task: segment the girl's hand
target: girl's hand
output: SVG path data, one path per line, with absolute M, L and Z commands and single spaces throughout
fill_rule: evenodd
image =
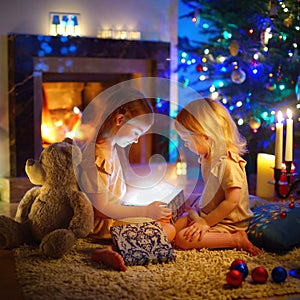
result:
M 165 207 L 166 203 L 159 201 L 155 201 L 153 202 L 147 206 L 147 216 L 153 219 L 154 220 L 158 220 L 168 218 L 171 216 L 172 212 L 170 208 Z
M 191 222 L 189 226 L 185 232 L 184 235 L 186 239 L 187 240 L 191 242 L 192 241 L 196 239 L 198 239 L 199 242 L 201 239 L 208 230 L 210 227 L 204 218 L 200 218 L 196 221 Z

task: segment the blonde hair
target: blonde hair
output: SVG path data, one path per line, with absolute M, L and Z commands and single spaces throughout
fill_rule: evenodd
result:
M 217 101 L 207 98 L 195 100 L 192 102 L 196 102 L 205 101 L 209 105 L 213 112 L 215 117 L 212 119 L 216 122 L 216 126 L 220 126 L 224 135 L 227 150 L 231 151 L 240 155 L 244 155 L 247 151 L 247 144 L 245 138 L 239 133 L 238 129 L 229 112 L 224 105 Z M 200 114 L 206 114 L 206 110 L 198 110 L 197 118 L 192 114 L 194 113 L 186 108 L 182 108 L 179 112 L 175 120 L 186 129 L 186 130 L 195 134 L 204 134 L 211 138 L 208 132 L 203 129 L 206 127 L 201 125 L 201 121 L 202 119 Z M 177 124 L 177 128 L 179 132 L 183 130 Z M 214 142 L 217 144 L 217 141 Z

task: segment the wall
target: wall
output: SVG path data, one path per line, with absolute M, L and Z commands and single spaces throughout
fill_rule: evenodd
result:
M 8 33 L 22 33 L 48 35 L 49 31 L 49 12 L 61 12 L 80 13 L 81 29 L 81 35 L 87 37 L 96 37 L 99 27 L 116 27 L 114 28 L 126 27 L 129 29 L 134 29 L 141 32 L 143 40 L 160 41 L 171 42 L 171 69 L 175 71 L 177 62 L 176 48 L 177 36 L 177 0 L 166 0 L 162 1 L 158 0 L 149 1 L 143 0 L 128 0 L 124 1 L 116 0 L 105 1 L 97 0 L 67 0 L 63 1 L 55 0 L 12 0 L 8 1 L 1 1 L 0 6 L 0 35 L 1 39 L 0 50 L 0 149 L 0 177 L 8 176 L 9 172 L 8 129 L 8 80 L 7 75 L 8 71 L 7 60 L 7 43 L 5 38 Z

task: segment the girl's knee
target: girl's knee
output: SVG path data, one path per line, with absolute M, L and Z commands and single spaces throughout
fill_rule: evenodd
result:
M 191 245 L 189 245 L 190 243 L 191 242 L 187 241 L 184 235 L 184 233 L 185 232 L 181 231 L 177 233 L 175 237 L 175 245 L 181 249 L 185 250 L 190 249 L 191 249 Z
M 171 242 L 174 240 L 176 233 L 175 227 L 170 223 L 163 223 L 162 225 L 164 233 L 165 233 L 170 243 Z

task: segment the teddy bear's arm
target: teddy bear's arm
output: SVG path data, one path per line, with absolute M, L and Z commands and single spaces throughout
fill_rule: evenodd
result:
M 85 237 L 89 234 L 92 229 L 94 221 L 94 216 L 93 209 L 92 205 L 85 194 L 81 192 L 75 192 L 71 198 L 70 203 L 74 213 L 72 220 L 70 221 L 69 228 L 74 233 L 77 238 L 84 237 Z
M 25 194 L 19 203 L 16 214 L 15 219 L 18 222 L 22 223 L 28 219 L 28 216 L 30 212 L 31 208 L 32 205 L 40 191 L 40 187 L 33 187 L 25 193 Z

